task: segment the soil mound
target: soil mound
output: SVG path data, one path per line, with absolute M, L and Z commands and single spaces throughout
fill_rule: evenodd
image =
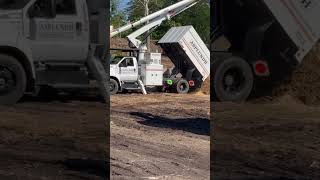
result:
M 275 89 L 273 93 L 275 97 L 281 97 L 287 95 L 291 96 L 297 100 L 305 104 L 310 105 L 320 104 L 320 45 L 318 44 L 306 57 L 303 61 L 301 65 L 295 71 L 290 78 L 289 78 L 279 87 Z
M 203 94 L 208 95 L 210 95 L 210 83 L 211 85 L 210 81 L 210 77 L 208 77 L 203 83 L 201 89 L 200 90 Z

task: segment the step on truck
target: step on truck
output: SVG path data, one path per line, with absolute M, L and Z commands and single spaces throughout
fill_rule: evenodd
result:
M 144 60 L 137 61 L 137 57 L 122 57 L 116 56 L 111 60 L 110 71 L 110 77 L 111 95 L 123 90 L 131 90 L 144 89 L 140 86 L 149 87 L 156 87 L 162 91 L 175 92 L 182 94 L 188 93 L 191 90 L 201 87 L 202 83 L 210 74 L 210 51 L 192 26 L 183 26 L 181 27 L 173 27 L 157 42 L 163 49 L 165 53 L 173 63 L 174 67 L 164 72 L 164 68 L 161 62 L 161 53 L 145 53 Z
M 212 69 L 213 73 L 212 86 L 214 100 L 227 101 L 244 101 L 250 96 L 261 93 L 266 89 L 272 87 L 292 72 L 302 61 L 319 39 L 320 33 L 320 25 L 319 21 L 320 13 L 320 2 L 317 0 L 217 0 L 211 1 L 212 13 L 212 17 L 211 52 L 213 56 Z
M 66 90 L 74 90 L 88 88 L 89 83 L 92 79 L 98 82 L 102 95 L 107 99 L 109 90 L 108 79 L 108 69 L 106 61 L 109 35 L 107 22 L 109 7 L 109 3 L 103 0 L 96 0 L 94 1 L 84 0 L 0 0 L 0 104 L 9 104 L 16 103 L 25 94 L 37 94 L 41 88 L 50 87 Z

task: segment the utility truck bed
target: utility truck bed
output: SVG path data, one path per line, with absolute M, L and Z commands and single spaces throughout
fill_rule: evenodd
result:
M 158 43 L 163 49 L 166 54 L 171 60 L 175 66 L 180 72 L 183 76 L 187 76 L 187 71 L 194 69 L 199 73 L 193 73 L 194 75 L 200 73 L 203 82 L 210 74 L 210 52 L 209 50 L 198 34 L 192 26 L 183 26 L 181 27 L 173 27 L 160 39 Z M 188 79 L 188 77 L 184 77 Z

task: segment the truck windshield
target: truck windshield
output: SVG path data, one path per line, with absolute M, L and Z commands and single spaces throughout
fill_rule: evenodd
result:
M 115 56 L 117 57 L 112 58 L 110 64 L 117 64 L 124 58 L 120 56 Z
M 0 0 L 0 9 L 2 10 L 6 10 L 21 9 L 29 2 L 31 1 L 29 0 Z

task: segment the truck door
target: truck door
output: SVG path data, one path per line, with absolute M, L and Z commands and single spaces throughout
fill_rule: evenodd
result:
M 121 80 L 122 81 L 130 81 L 132 82 L 137 81 L 138 77 L 138 72 L 137 63 L 134 58 L 124 58 L 119 64 L 119 72 Z
M 47 5 L 55 1 L 47 0 L 37 0 L 28 11 L 30 22 L 30 36 L 33 56 L 36 61 L 44 61 L 48 60 L 63 61 L 84 61 L 86 58 L 88 53 L 89 39 L 89 26 L 87 14 L 84 1 L 76 0 L 56 0 L 56 3 L 51 5 L 55 12 L 55 16 L 50 16 L 50 6 Z

